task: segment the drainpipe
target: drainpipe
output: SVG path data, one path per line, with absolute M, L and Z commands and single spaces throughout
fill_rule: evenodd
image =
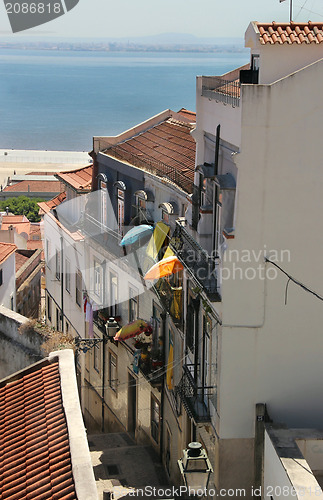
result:
M 105 333 L 103 333 L 103 339 L 102 346 L 103 350 L 102 357 L 102 393 L 101 395 L 102 399 L 101 416 L 102 420 L 101 425 L 101 430 L 103 434 L 105 431 L 105 376 L 106 348 L 107 342 L 105 337 Z M 106 285 L 105 287 L 106 281 L 106 262 L 105 260 L 102 264 L 103 274 L 103 304 L 106 304 Z
M 199 344 L 199 307 L 200 301 L 198 297 L 193 301 L 194 303 L 194 308 L 195 312 L 194 317 L 194 366 L 194 378 L 195 386 L 197 387 L 198 378 L 197 377 L 197 370 L 199 358 L 198 346 Z
M 63 270 L 64 260 L 64 253 L 63 248 L 64 250 L 63 243 L 63 237 L 60 238 L 61 248 L 61 323 L 62 331 L 64 331 L 63 319 L 64 315 L 64 274 Z
M 162 463 L 163 453 L 163 443 L 164 427 L 163 423 L 164 405 L 164 396 L 165 390 L 164 386 L 165 380 L 165 373 L 163 373 L 162 385 L 161 396 L 161 406 L 160 423 L 161 423 L 160 430 L 160 459 Z M 167 314 L 163 313 L 161 315 L 163 327 L 162 333 L 163 343 L 163 354 L 164 364 L 166 361 L 166 315 Z
M 218 188 L 215 182 L 213 180 L 213 187 L 214 185 L 213 194 L 213 228 L 212 249 L 212 253 L 215 249 L 216 241 L 217 209 L 218 192 Z M 220 138 L 220 123 L 217 127 L 216 134 L 215 157 L 214 176 L 218 175 L 219 158 Z

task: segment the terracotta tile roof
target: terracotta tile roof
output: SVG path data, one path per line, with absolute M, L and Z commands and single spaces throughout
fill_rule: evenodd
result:
M 41 211 L 40 214 L 48 213 L 51 210 L 55 208 L 63 202 L 66 198 L 66 192 L 64 191 L 57 196 L 48 201 L 44 202 L 39 202 L 38 205 L 39 206 Z
M 152 172 L 175 183 L 187 192 L 192 192 L 192 184 L 194 180 L 195 153 L 196 145 L 194 140 L 190 133 L 195 126 L 195 124 L 177 120 L 173 118 L 167 118 L 166 120 L 133 137 L 110 148 L 105 151 L 106 154 L 126 161 L 131 164 Z
M 8 230 L 11 225 L 15 228 L 17 233 L 20 234 L 25 233 L 29 239 L 30 227 L 31 225 L 29 220 L 24 216 L 20 215 L 21 216 L 7 215 L 2 218 L 1 230 Z
M 7 243 L 0 242 L 0 264 L 2 264 L 8 257 L 14 253 L 17 248 L 17 247 L 15 244 Z
M 275 22 L 269 23 L 255 23 L 260 35 L 260 44 L 318 44 L 323 43 L 323 23 L 310 22 L 305 23 L 298 23 L 294 22 L 288 23 L 279 23 Z
M 179 114 L 188 118 L 192 120 L 191 121 L 195 123 L 196 121 L 196 113 L 188 110 L 186 108 L 182 108 L 178 111 L 178 115 Z
M 0 473 L 0 488 L 3 499 L 28 499 L 32 500 L 49 499 L 77 499 L 73 477 L 67 425 L 62 400 L 58 362 L 52 362 L 20 377 L 9 383 L 2 383 L 0 387 L 0 440 L 1 444 Z
M 30 192 L 43 193 L 58 193 L 60 190 L 60 181 L 51 181 L 47 180 L 41 181 L 35 181 L 33 180 L 29 181 L 25 180 L 6 187 L 2 190 L 5 192 L 19 192 L 26 193 Z
M 17 273 L 22 266 L 27 262 L 30 257 L 27 256 L 20 253 L 18 252 L 20 251 L 16 251 L 15 260 L 15 272 Z
M 88 165 L 88 166 L 80 168 L 74 170 L 61 172 L 56 174 L 56 177 L 60 180 L 65 184 L 71 187 L 79 192 L 88 192 L 91 190 L 92 178 L 92 165 Z

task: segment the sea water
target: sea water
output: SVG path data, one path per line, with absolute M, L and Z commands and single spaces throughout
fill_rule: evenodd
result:
M 98 52 L 80 51 L 0 49 L 0 148 L 24 149 L 89 151 L 92 147 L 92 136 L 115 135 L 135 125 L 168 108 L 176 111 L 183 107 L 195 111 L 195 95 L 196 75 L 220 75 L 248 62 L 248 54 L 244 52 L 202 53 L 133 52 Z

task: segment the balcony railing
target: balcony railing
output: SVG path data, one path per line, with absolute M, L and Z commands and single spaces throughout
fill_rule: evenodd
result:
M 124 255 L 122 247 L 120 247 L 120 243 L 122 236 L 116 231 L 102 224 L 94 217 L 90 215 L 85 213 L 82 220 L 80 229 L 86 236 L 91 238 L 99 244 L 103 246 L 106 250 L 112 254 L 117 257 L 121 257 Z
M 217 270 L 218 264 L 217 260 L 210 256 L 207 251 L 202 248 L 189 233 L 182 224 L 176 222 L 176 227 L 171 240 L 170 245 L 185 267 L 192 273 L 196 280 L 208 295 L 211 300 L 216 301 L 220 301 L 221 299 L 218 289 Z
M 177 326 L 181 326 L 183 322 L 183 291 L 182 287 L 172 287 L 170 283 L 166 279 L 162 278 L 158 280 L 155 286 L 155 289 L 165 309 L 170 315 Z
M 240 84 L 239 80 L 235 80 L 231 81 L 215 76 L 202 76 L 202 96 L 220 101 L 227 104 L 230 104 L 235 107 L 239 107 L 240 103 Z
M 194 365 L 183 365 L 183 374 L 180 383 L 176 386 L 175 390 L 180 398 L 185 409 L 189 416 L 189 417 L 193 418 L 196 423 L 205 422 L 209 422 L 211 419 L 208 398 L 214 395 L 216 389 L 215 386 L 208 386 L 198 385 L 194 379 L 193 372 Z

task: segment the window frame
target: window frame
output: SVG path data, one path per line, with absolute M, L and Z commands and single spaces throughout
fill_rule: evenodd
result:
M 161 418 L 160 409 L 161 405 L 159 400 L 151 393 L 150 417 L 150 419 L 151 437 L 156 444 L 159 444 L 160 440 L 160 426 Z M 157 416 L 157 419 L 153 418 Z M 157 407 L 157 411 L 156 413 L 156 409 Z
M 61 281 L 61 253 L 59 249 L 57 248 L 56 247 L 55 260 L 55 275 L 57 280 L 60 281 Z
M 130 323 L 137 320 L 139 315 L 139 308 L 138 291 L 136 290 L 131 286 L 129 286 L 129 302 L 128 307 L 129 307 L 128 311 L 128 315 L 129 323 Z M 135 317 L 132 316 L 133 307 L 132 309 L 133 304 L 135 305 L 135 309 L 136 309 L 135 313 Z
M 71 291 L 71 263 L 69 259 L 67 257 L 65 260 L 65 289 L 70 295 Z
M 109 371 L 109 387 L 117 396 L 118 378 L 118 356 L 111 350 L 110 349 L 108 354 L 109 358 L 109 365 L 108 363 Z
M 78 269 L 76 269 L 75 276 L 75 300 L 76 304 L 80 307 L 82 307 L 82 299 L 83 283 L 83 279 L 81 271 Z M 80 285 L 80 288 L 78 288 L 78 285 Z M 79 300 L 78 302 L 78 298 L 79 296 Z

